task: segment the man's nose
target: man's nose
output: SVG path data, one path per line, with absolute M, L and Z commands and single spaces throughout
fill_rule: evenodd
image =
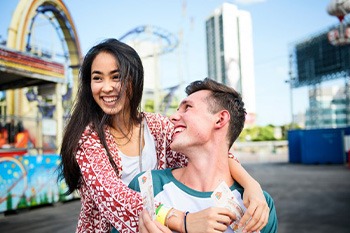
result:
M 170 119 L 172 123 L 174 123 L 179 120 L 180 115 L 179 117 L 180 114 L 177 112 L 179 111 L 176 112 L 170 116 Z

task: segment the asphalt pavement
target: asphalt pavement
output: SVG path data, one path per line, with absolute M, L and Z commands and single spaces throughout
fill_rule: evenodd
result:
M 264 190 L 268 191 L 274 199 L 277 211 L 280 233 L 326 233 L 330 232 L 339 233 L 350 233 L 350 168 L 346 165 L 314 165 L 292 164 L 288 163 L 285 156 L 275 155 L 268 155 L 271 157 L 259 158 L 254 159 L 254 155 L 246 156 L 247 159 L 240 158 L 241 162 L 248 172 L 260 182 Z M 16 214 L 4 216 L 0 216 L 0 233 L 46 233 L 50 232 L 57 233 L 65 233 L 74 232 L 80 208 L 80 201 L 76 200 L 64 203 L 59 203 L 54 205 L 30 210 L 22 211 Z

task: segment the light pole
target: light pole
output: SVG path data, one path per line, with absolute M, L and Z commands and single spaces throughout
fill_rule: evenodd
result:
M 292 54 L 290 54 L 289 57 L 289 79 L 285 80 L 285 83 L 289 83 L 290 93 L 290 105 L 291 123 L 291 129 L 294 128 L 294 122 L 293 105 L 293 86 L 295 78 L 293 77 L 292 66 Z

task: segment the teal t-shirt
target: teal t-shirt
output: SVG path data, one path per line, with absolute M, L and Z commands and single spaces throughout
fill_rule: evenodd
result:
M 153 186 L 155 199 L 169 207 L 173 207 L 179 210 L 183 211 L 196 212 L 215 205 L 211 197 L 212 192 L 200 192 L 192 189 L 186 186 L 177 180 L 175 178 L 172 174 L 172 169 L 166 169 L 164 170 L 153 170 L 152 173 Z M 261 231 L 261 233 L 273 233 L 277 232 L 278 223 L 276 211 L 274 203 L 272 197 L 268 193 L 264 191 L 265 198 L 270 209 L 269 219 L 267 224 Z M 139 185 L 138 178 L 142 173 L 141 173 L 131 181 L 129 185 L 130 188 L 136 191 L 140 191 L 140 187 Z M 243 188 L 236 182 L 229 188 L 233 192 L 238 192 L 243 196 Z M 232 228 L 231 230 L 226 231 L 229 232 L 233 232 Z M 119 232 L 114 229 L 112 232 Z

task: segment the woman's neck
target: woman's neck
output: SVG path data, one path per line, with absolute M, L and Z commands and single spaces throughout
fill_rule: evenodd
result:
M 117 127 L 112 127 L 111 126 L 110 131 L 117 145 L 118 149 L 122 151 L 125 154 L 131 156 L 139 155 L 140 140 L 141 136 L 141 132 L 140 128 L 141 126 L 141 122 L 129 123 L 124 122 L 124 124 L 117 124 Z M 144 142 L 144 140 L 142 139 L 141 143 L 143 148 Z
M 118 137 L 124 137 L 129 136 L 129 135 L 133 130 L 133 128 L 138 127 L 140 124 L 140 122 L 131 117 L 130 114 L 125 114 L 125 112 L 121 112 L 113 116 L 112 122 L 112 126 L 113 130 Z

